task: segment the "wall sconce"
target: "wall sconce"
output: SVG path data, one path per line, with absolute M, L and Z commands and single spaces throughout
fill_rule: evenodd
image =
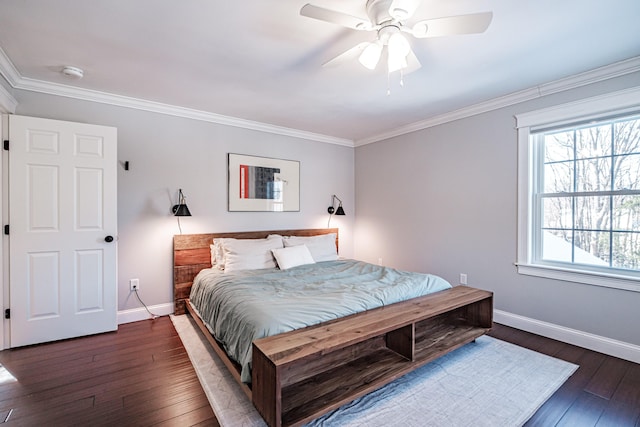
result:
M 332 195 L 332 205 L 327 208 L 329 214 L 341 215 L 345 215 L 345 213 L 342 206 L 342 202 L 336 195 Z M 337 209 L 335 209 L 335 200 L 338 200 L 339 204 Z
M 172 211 L 174 216 L 191 216 L 191 214 L 186 204 L 186 201 L 181 189 L 179 189 L 179 191 L 178 204 L 177 204 L 172 207 Z
M 328 223 L 327 227 L 329 228 L 332 215 L 339 215 L 344 216 L 345 212 L 342 206 L 342 202 L 336 195 L 332 195 L 332 202 L 331 206 L 329 206 L 327 210 L 330 216 L 329 217 Z M 337 199 L 339 203 L 337 208 L 335 208 L 335 202 Z
M 174 205 L 172 209 L 173 216 L 177 217 L 177 221 L 180 234 L 182 234 L 182 230 L 180 222 L 180 217 L 185 216 L 192 216 L 186 204 L 186 201 L 181 189 L 179 189 L 178 204 Z

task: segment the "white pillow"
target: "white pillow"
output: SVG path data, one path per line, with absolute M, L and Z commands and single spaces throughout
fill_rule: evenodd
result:
M 224 254 L 224 268 L 225 272 L 242 270 L 247 270 L 269 268 L 276 268 L 276 263 L 270 250 L 284 247 L 281 236 L 264 239 L 245 239 L 225 238 L 221 239 L 221 244 Z
M 299 236 L 287 236 L 283 239 L 285 247 L 289 247 L 302 245 L 306 245 L 310 252 L 315 262 L 329 261 L 338 259 L 338 257 L 335 240 L 336 240 L 336 234 L 334 233 L 307 237 Z
M 211 263 L 212 267 L 215 267 L 217 263 L 217 249 L 215 245 L 213 244 L 210 245 L 211 259 Z
M 282 239 L 282 235 L 270 235 L 265 239 L 246 239 L 224 238 L 213 238 L 213 245 L 210 245 L 211 253 L 211 259 L 212 267 L 216 267 L 221 270 L 225 270 L 225 254 L 224 249 L 222 245 L 224 240 L 231 241 L 235 240 L 252 241 L 263 241 L 267 239 Z
M 224 252 L 221 244 L 222 238 L 213 238 L 213 245 L 210 245 L 211 251 L 211 257 L 212 267 L 216 267 L 219 269 L 224 270 L 225 264 L 224 256 Z
M 309 250 L 306 245 L 295 246 L 275 249 L 271 249 L 279 268 L 283 270 L 302 265 L 310 264 L 314 264 L 315 262 Z

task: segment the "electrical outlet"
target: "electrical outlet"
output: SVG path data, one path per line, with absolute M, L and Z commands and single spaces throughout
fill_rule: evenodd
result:
M 463 285 L 467 285 L 467 274 L 463 273 L 461 273 L 460 276 L 460 284 Z
M 383 259 L 384 258 L 380 257 L 378 259 L 378 265 L 381 266 L 383 265 Z
M 134 279 L 130 279 L 130 290 L 132 291 L 136 291 L 140 289 L 139 280 L 140 279 L 136 278 Z

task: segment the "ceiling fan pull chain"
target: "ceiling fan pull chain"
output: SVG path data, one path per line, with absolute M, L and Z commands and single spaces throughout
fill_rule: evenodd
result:
M 400 69 L 400 86 L 403 87 L 404 87 L 404 76 L 403 69 Z
M 390 72 L 387 72 L 387 96 L 390 96 L 391 93 L 390 88 Z

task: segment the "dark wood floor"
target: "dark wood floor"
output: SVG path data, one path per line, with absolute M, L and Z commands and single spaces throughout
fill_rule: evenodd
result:
M 19 381 L 0 384 L 0 424 L 12 409 L 8 425 L 41 426 L 152 426 L 218 426 L 217 422 L 183 346 L 169 318 L 161 318 L 121 325 L 117 332 L 4 351 L 0 352 L 0 363 Z
M 557 426 L 586 427 L 591 426 L 640 427 L 640 365 L 564 343 L 497 324 L 489 335 L 579 365 L 578 369 L 526 424 L 526 426 Z
M 13 408 L 8 424 L 31 426 L 112 425 L 218 426 L 215 418 L 179 338 L 168 316 L 159 319 L 120 325 L 118 332 L 0 352 L 0 363 L 16 377 L 19 381 L 0 384 L 0 423 Z M 578 364 L 580 368 L 539 410 L 528 422 L 526 426 L 593 426 L 640 427 L 640 365 L 500 325 L 496 325 L 490 335 L 503 340 Z

